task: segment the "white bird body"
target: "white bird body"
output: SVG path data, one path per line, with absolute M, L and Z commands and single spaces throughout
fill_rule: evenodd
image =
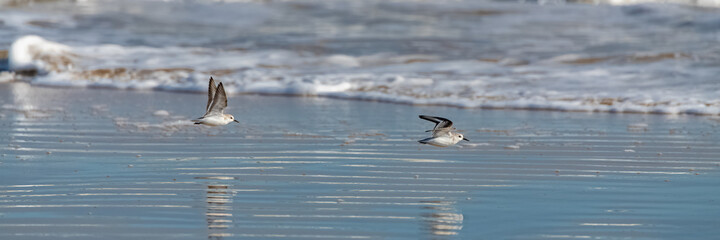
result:
M 440 136 L 427 138 L 419 141 L 421 143 L 439 147 L 446 147 L 451 146 L 457 143 L 463 139 L 461 136 L 453 136 L 447 135 L 449 136 Z
M 220 126 L 225 125 L 233 121 L 232 117 L 222 116 L 218 115 L 214 116 L 205 116 L 194 120 L 192 121 L 196 123 L 194 124 L 202 124 L 210 126 Z M 223 114 L 226 115 L 230 115 L 228 114 Z
M 426 144 L 439 147 L 446 147 L 454 145 L 463 140 L 470 141 L 459 133 L 451 132 L 456 129 L 453 126 L 452 128 L 453 122 L 445 118 L 432 116 L 420 115 L 419 118 L 426 120 L 436 123 L 435 127 L 431 130 L 428 130 L 428 132 L 432 132 L 432 137 L 426 138 L 418 141 L 419 143 Z
M 213 78 L 211 77 L 209 81 L 208 96 L 208 101 L 206 107 L 206 113 L 201 117 L 197 119 L 191 120 L 197 124 L 202 124 L 210 126 L 222 126 L 234 121 L 239 123 L 232 115 L 224 113 L 224 110 L 227 106 L 227 97 L 222 83 L 216 86 Z

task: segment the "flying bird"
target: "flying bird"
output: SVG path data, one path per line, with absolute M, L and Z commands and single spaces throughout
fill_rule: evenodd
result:
M 459 133 L 451 132 L 456 129 L 453 126 L 453 122 L 448 119 L 441 117 L 423 115 L 419 115 L 419 118 L 429 121 L 433 122 L 436 124 L 433 129 L 425 132 L 432 132 L 432 137 L 427 138 L 417 141 L 423 144 L 427 144 L 439 147 L 446 147 L 451 146 L 457 143 L 462 140 L 469 141 L 469 140 Z
M 225 114 L 224 110 L 227 106 L 227 98 L 222 82 L 216 86 L 214 79 L 210 76 L 209 82 L 208 95 L 208 99 L 206 107 L 206 111 L 204 115 L 197 119 L 191 120 L 196 124 L 202 124 L 212 126 L 218 126 L 225 125 L 233 121 L 239 123 L 231 114 Z

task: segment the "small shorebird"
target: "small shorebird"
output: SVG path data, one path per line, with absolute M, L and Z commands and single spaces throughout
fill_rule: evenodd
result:
M 453 126 L 452 128 L 453 122 L 445 118 L 433 116 L 419 115 L 419 118 L 430 121 L 436 123 L 435 127 L 431 130 L 427 130 L 426 132 L 432 132 L 432 137 L 420 140 L 417 142 L 424 144 L 428 144 L 439 147 L 447 147 L 455 144 L 462 140 L 469 141 L 469 140 L 459 133 L 451 132 L 456 129 Z
M 233 121 L 239 123 L 239 121 L 235 120 L 233 116 L 229 114 L 224 114 L 224 110 L 227 106 L 227 98 L 222 82 L 216 86 L 214 80 L 211 76 L 209 81 L 208 96 L 208 101 L 206 106 L 206 110 L 205 114 L 201 117 L 197 119 L 191 120 L 197 124 L 202 124 L 212 126 L 216 126 L 225 125 Z

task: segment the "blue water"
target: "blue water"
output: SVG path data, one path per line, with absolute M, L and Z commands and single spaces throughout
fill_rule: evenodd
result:
M 547 239 L 567 238 L 614 239 L 660 239 L 711 238 L 718 234 L 718 151 L 717 121 L 710 117 L 532 111 L 482 110 L 307 98 L 259 96 L 231 96 L 228 110 L 243 122 L 219 128 L 196 127 L 186 120 L 202 112 L 204 98 L 201 94 L 38 87 L 23 83 L 1 84 L 0 137 L 0 192 L 0 235 L 4 239 L 54 239 L 64 237 L 76 239 L 134 239 L 141 238 L 174 239 L 368 238 L 401 239 Z M 416 117 L 419 113 L 448 116 L 471 142 L 448 148 L 437 148 L 416 143 L 432 124 Z M 158 109 L 171 112 L 167 118 L 152 115 Z

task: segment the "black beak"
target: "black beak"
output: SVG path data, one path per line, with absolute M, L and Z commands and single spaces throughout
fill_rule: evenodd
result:
M 469 142 L 470 140 L 466 138 L 461 139 Z
M 239 123 L 241 123 L 237 120 L 233 120 L 234 122 Z

